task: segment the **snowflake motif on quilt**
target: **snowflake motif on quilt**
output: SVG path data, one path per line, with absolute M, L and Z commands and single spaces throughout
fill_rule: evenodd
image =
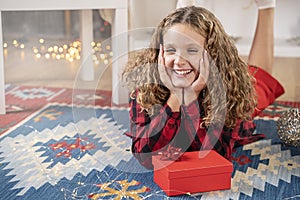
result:
M 58 141 L 51 140 L 45 143 L 39 142 L 33 146 L 40 147 L 36 152 L 45 152 L 40 156 L 47 157 L 44 162 L 51 163 L 47 168 L 53 168 L 57 163 L 61 163 L 65 165 L 68 162 L 73 158 L 79 160 L 87 154 L 92 156 L 99 150 L 103 150 L 101 151 L 107 152 L 110 146 L 105 146 L 106 142 L 101 142 L 101 138 L 95 138 L 96 133 L 92 134 L 90 129 L 84 133 L 79 133 L 73 136 L 74 137 L 66 136 Z
M 55 94 L 54 92 L 44 88 L 33 88 L 29 89 L 26 89 L 13 91 L 12 94 L 16 97 L 20 98 L 24 100 L 31 99 L 42 98 L 46 98 L 50 97 Z
M 121 199 L 126 198 L 126 199 L 130 198 L 135 200 L 139 200 L 143 199 L 139 196 L 140 193 L 144 193 L 150 190 L 145 186 L 136 189 L 132 189 L 132 187 L 136 187 L 140 185 L 141 183 L 134 180 L 130 181 L 126 180 L 118 180 L 120 181 L 105 182 L 107 183 L 100 184 L 96 184 L 96 186 L 100 188 L 99 192 L 89 194 L 88 197 L 89 198 L 93 200 L 96 200 L 108 197 L 116 199 Z

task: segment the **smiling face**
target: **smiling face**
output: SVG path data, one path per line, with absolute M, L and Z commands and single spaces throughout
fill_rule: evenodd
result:
M 202 59 L 204 42 L 205 42 L 205 38 L 198 33 L 193 30 L 192 28 L 182 24 L 176 24 L 167 30 L 163 37 L 164 45 L 164 54 L 165 64 L 167 68 L 172 82 L 175 87 L 187 87 L 191 85 L 197 78 L 199 74 L 200 60 Z

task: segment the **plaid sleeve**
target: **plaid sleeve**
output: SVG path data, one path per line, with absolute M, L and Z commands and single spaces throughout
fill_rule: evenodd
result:
M 126 133 L 126 135 L 132 138 L 132 150 L 133 154 L 138 160 L 142 165 L 149 169 L 153 168 L 152 163 L 152 154 L 159 150 L 166 145 L 172 140 L 178 129 L 180 122 L 180 113 L 174 112 L 171 111 L 170 107 L 166 104 L 161 108 L 159 114 L 150 117 L 145 111 L 141 109 L 140 105 L 139 105 L 134 98 L 130 102 L 130 132 Z

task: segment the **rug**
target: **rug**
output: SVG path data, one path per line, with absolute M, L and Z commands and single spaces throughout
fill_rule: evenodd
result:
M 300 199 L 300 149 L 283 144 L 276 134 L 276 121 L 283 112 L 295 107 L 300 108 L 300 103 L 278 101 L 271 105 L 255 119 L 258 133 L 265 133 L 266 139 L 237 148 L 231 159 L 234 166 L 231 189 L 227 190 L 195 194 L 189 194 L 173 197 L 167 197 L 163 191 L 153 182 L 153 172 L 143 168 L 133 157 L 130 151 L 131 140 L 122 134 L 129 129 L 128 110 L 126 106 L 112 106 L 110 102 L 110 92 L 104 91 L 78 90 L 74 91 L 70 89 L 20 86 L 7 85 L 6 89 L 7 93 L 8 114 L 0 117 L 0 122 L 2 133 L 0 140 L 0 200 L 19 199 L 26 200 L 41 199 L 45 200 L 84 199 L 160 199 L 282 199 Z
M 11 127 L 15 126 L 19 122 L 27 117 L 31 114 L 49 103 L 53 102 L 57 103 L 85 105 L 94 105 L 111 106 L 111 92 L 102 90 L 87 90 L 81 89 L 61 88 L 47 87 L 25 86 L 21 86 L 8 84 L 5 86 L 6 100 L 6 113 L 5 117 L 0 117 L 1 121 L 0 126 L 0 135 Z

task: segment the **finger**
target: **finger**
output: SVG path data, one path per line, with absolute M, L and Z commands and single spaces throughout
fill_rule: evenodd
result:
M 210 64 L 209 57 L 207 52 L 205 49 L 202 61 L 202 67 L 200 67 L 200 73 L 202 76 L 205 82 L 206 83 L 208 79 L 209 74 L 209 70 Z
M 164 56 L 163 46 L 164 45 L 160 44 L 160 47 L 158 59 L 158 63 L 159 65 L 163 65 L 164 67 L 165 63 Z
M 205 70 L 207 65 L 206 58 L 204 62 L 205 55 L 205 52 L 203 52 L 202 57 L 199 62 L 199 67 L 198 72 L 199 74 L 197 80 L 198 82 L 202 80 L 203 79 L 204 79 Z
M 202 58 L 199 62 L 199 73 L 198 77 L 195 81 L 194 84 L 201 88 L 205 85 L 208 79 L 209 71 L 209 62 L 207 54 L 206 50 L 205 52 L 204 50 Z

